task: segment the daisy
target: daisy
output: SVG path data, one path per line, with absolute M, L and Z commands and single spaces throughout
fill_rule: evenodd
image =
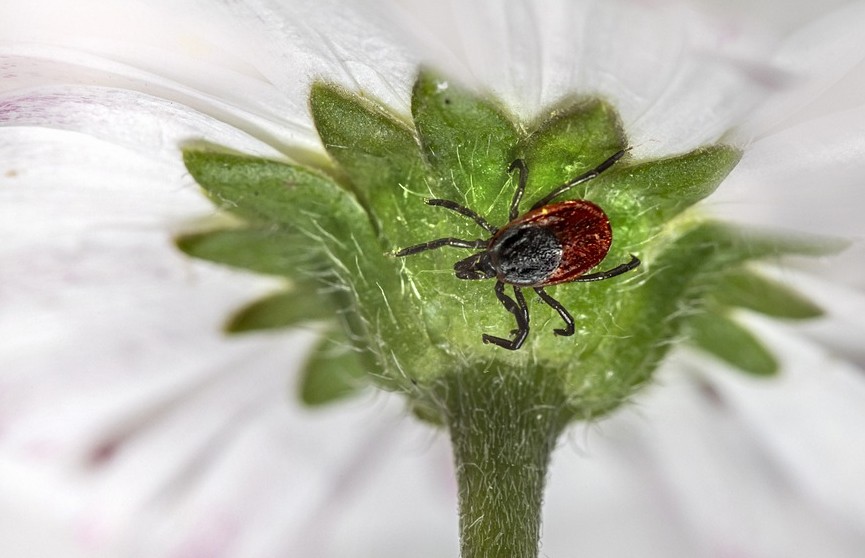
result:
M 493 2 L 428 6 L 418 3 L 201 3 L 130 5 L 42 1 L 4 8 L 1 19 L 0 206 L 6 233 L 0 277 L 2 354 L 0 380 L 0 548 L 9 556 L 236 556 L 453 555 L 457 554 L 456 491 L 446 438 L 406 416 L 402 398 L 366 391 L 353 401 L 312 411 L 295 403 L 298 371 L 322 327 L 227 337 L 221 329 L 226 318 L 251 301 L 282 291 L 284 281 L 190 259 L 173 244 L 178 234 L 225 223 L 184 168 L 180 147 L 208 142 L 247 154 L 326 167 L 327 163 L 307 105 L 312 82 L 325 82 L 363 93 L 396 115 L 408 115 L 419 62 L 431 62 L 459 83 L 491 93 L 528 127 L 569 93 L 602 95 L 619 111 L 636 160 L 682 153 L 722 139 L 748 147 L 708 209 L 729 219 L 853 238 L 860 236 L 863 117 L 860 98 L 863 6 L 857 2 L 824 12 L 807 7 L 734 12 L 659 3 L 516 3 L 505 10 Z M 784 373 L 772 381 L 739 375 L 707 353 L 678 350 L 635 404 L 565 440 L 554 457 L 546 499 L 543 545 L 545 555 L 854 556 L 862 548 L 865 489 L 859 475 L 865 456 L 855 441 L 863 421 L 861 363 L 862 270 L 853 249 L 818 266 L 799 262 L 759 270 L 807 293 L 829 313 L 811 326 L 783 324 L 744 310 L 737 315 L 779 358 Z

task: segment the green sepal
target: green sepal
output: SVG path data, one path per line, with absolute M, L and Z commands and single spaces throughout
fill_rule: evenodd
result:
M 420 152 L 414 132 L 406 125 L 374 103 L 333 85 L 319 82 L 313 85 L 310 98 L 312 115 L 323 144 L 331 156 L 339 163 L 352 187 L 364 204 L 370 205 L 372 215 L 400 215 L 411 192 L 417 200 L 418 211 L 422 208 L 422 197 L 426 192 L 427 169 Z M 412 228 L 406 219 L 376 220 L 376 225 L 384 234 L 384 238 L 402 238 Z
M 479 95 L 426 69 L 421 71 L 414 86 L 412 97 L 412 113 L 424 154 L 441 182 L 435 189 L 435 196 L 451 199 L 469 206 L 493 222 L 505 222 L 512 189 L 506 187 L 509 176 L 507 170 L 514 157 L 514 148 L 521 137 L 515 125 L 502 109 L 486 96 Z
M 190 256 L 234 267 L 246 269 L 260 273 L 295 278 L 304 275 L 303 270 L 311 271 L 319 266 L 311 252 L 298 250 L 297 245 L 303 240 L 298 234 L 274 227 L 261 228 L 235 228 L 187 234 L 178 237 L 175 241 L 178 247 Z
M 300 379 L 298 392 L 302 402 L 310 406 L 318 406 L 338 401 L 355 394 L 369 385 L 368 372 L 358 351 L 351 346 L 342 331 L 333 330 L 317 344 L 304 366 Z
M 327 267 L 333 279 L 352 293 L 349 310 L 358 316 L 359 335 L 366 339 L 385 370 L 378 378 L 381 384 L 392 389 L 395 382 L 407 388 L 411 381 L 399 368 L 415 361 L 433 363 L 442 356 L 432 349 L 417 317 L 420 313 L 414 297 L 400 296 L 403 287 L 394 258 L 386 255 L 374 232 L 366 212 L 353 195 L 325 176 L 287 163 L 215 152 L 185 151 L 184 158 L 188 169 L 208 195 L 228 211 L 255 223 L 266 223 L 298 233 L 304 239 L 296 249 L 314 253 Z M 389 367 L 386 363 L 400 356 L 402 360 Z M 423 376 L 422 368 L 416 375 Z
M 814 303 L 797 292 L 777 281 L 766 278 L 752 271 L 741 269 L 724 274 L 711 296 L 714 303 L 721 306 L 738 307 L 745 308 L 760 313 L 778 318 L 797 319 L 810 319 L 820 317 L 823 313 L 822 309 Z
M 525 212 L 537 199 L 544 196 L 556 187 L 592 169 L 628 145 L 618 113 L 610 104 L 598 98 L 589 98 L 574 101 L 553 112 L 552 116 L 522 142 L 518 149 L 520 156 L 524 158 L 530 171 L 525 200 L 522 207 Z M 579 197 L 574 190 L 560 199 L 568 199 Z
M 184 159 L 187 169 L 212 200 L 223 209 L 238 216 L 251 223 L 269 226 L 284 226 L 290 230 L 315 236 L 314 228 L 308 226 L 318 221 L 334 221 L 333 211 L 339 209 L 338 217 L 359 230 L 370 227 L 361 207 L 348 207 L 356 204 L 351 195 L 326 176 L 292 164 L 254 157 L 211 151 L 185 150 Z
M 733 148 L 718 145 L 662 160 L 640 163 L 627 156 L 597 179 L 565 196 L 593 199 L 608 213 L 614 232 L 613 248 L 597 270 L 610 269 L 636 252 L 644 262 L 640 268 L 610 281 L 553 286 L 549 292 L 573 314 L 577 332 L 569 339 L 552 335 L 562 317 L 527 290 L 532 329 L 525 347 L 513 353 L 481 342 L 482 333 L 504 336 L 513 328 L 513 316 L 497 301 L 490 282 L 464 282 L 453 277 L 453 263 L 466 254 L 451 247 L 397 259 L 385 251 L 447 236 L 470 239 L 488 236 L 473 222 L 444 209 L 427 207 L 420 199 L 426 195 L 448 198 L 467 205 L 499 227 L 505 222 L 516 181 L 507 167 L 516 156 L 528 161 L 530 189 L 543 194 L 605 159 L 626 145 L 618 117 L 610 106 L 596 98 L 569 103 L 528 137 L 494 102 L 422 70 L 413 91 L 412 108 L 418 138 L 402 120 L 365 98 L 331 85 L 316 84 L 312 97 L 312 110 L 324 144 L 343 170 L 338 182 L 328 176 L 285 163 L 223 154 L 185 153 L 190 172 L 223 207 L 253 223 L 252 227 L 289 231 L 303 239 L 296 244 L 329 272 L 328 282 L 344 295 L 339 314 L 350 318 L 351 339 L 364 348 L 382 386 L 407 392 L 422 411 L 438 404 L 427 392 L 446 372 L 479 373 L 494 366 L 516 370 L 536 369 L 558 380 L 573 417 L 586 418 L 605 413 L 627 399 L 636 387 L 645 382 L 673 339 L 681 333 L 685 316 L 699 311 L 723 274 L 747 261 L 790 253 L 825 253 L 825 243 L 741 231 L 733 227 L 683 220 L 663 222 L 710 193 L 741 155 Z M 289 321 L 272 301 L 251 310 L 256 328 Z
M 235 333 L 290 327 L 301 323 L 326 320 L 333 320 L 336 316 L 336 310 L 326 297 L 318 294 L 315 289 L 302 282 L 290 290 L 280 292 L 258 300 L 240 310 L 230 318 L 225 327 L 226 332 Z
M 443 409 L 439 406 L 434 405 L 430 401 L 423 398 L 410 400 L 410 411 L 417 419 L 437 427 L 446 427 L 446 418 L 443 413 Z
M 739 369 L 752 375 L 765 377 L 777 374 L 779 367 L 777 360 L 751 333 L 724 315 L 716 312 L 704 312 L 690 318 L 688 322 L 688 331 L 690 340 L 694 345 Z
M 586 317 L 578 321 L 578 331 L 590 329 L 591 333 L 575 340 L 578 349 L 564 370 L 565 394 L 573 407 L 576 419 L 589 419 L 605 414 L 627 400 L 633 391 L 649 379 L 654 369 L 670 348 L 669 341 L 681 332 L 685 309 L 696 306 L 705 290 L 705 285 L 722 265 L 718 260 L 720 254 L 707 239 L 714 236 L 713 224 L 701 224 L 676 237 L 659 252 L 648 254 L 643 265 L 635 271 L 628 282 L 619 279 L 593 284 L 585 291 L 595 299 L 590 305 L 578 306 L 579 302 L 571 302 L 570 309 Z M 615 317 L 611 318 L 610 307 L 615 308 Z
M 585 195 L 602 203 L 611 200 L 613 214 L 620 205 L 625 211 L 642 213 L 646 225 L 656 226 L 668 221 L 689 207 L 713 193 L 741 158 L 741 151 L 733 147 L 722 145 L 716 145 L 698 149 L 681 155 L 643 162 L 624 160 L 596 179 L 586 184 Z
M 738 263 L 754 260 L 771 260 L 790 255 L 813 257 L 835 254 L 847 247 L 847 242 L 837 239 L 807 235 L 790 232 L 784 233 L 774 230 L 767 230 L 751 227 L 707 221 L 700 225 L 701 235 L 704 243 L 716 253 L 719 260 L 724 263 Z

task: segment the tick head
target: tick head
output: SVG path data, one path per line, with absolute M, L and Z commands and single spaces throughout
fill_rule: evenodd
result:
M 479 280 L 492 278 L 496 277 L 497 273 L 492 263 L 490 255 L 488 251 L 482 251 L 457 262 L 454 266 L 455 274 L 457 278 L 465 280 Z

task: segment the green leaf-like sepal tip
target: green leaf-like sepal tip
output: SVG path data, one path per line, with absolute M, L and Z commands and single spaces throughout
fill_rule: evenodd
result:
M 819 309 L 801 296 L 753 271 L 748 264 L 789 254 L 817 255 L 838 250 L 837 244 L 738 228 L 702 219 L 689 208 L 713 192 L 739 160 L 739 149 L 717 144 L 657 160 L 634 159 L 616 108 L 601 98 L 566 98 L 530 127 L 517 120 L 488 95 L 468 90 L 430 71 L 422 69 L 412 91 L 411 115 L 396 114 L 372 99 L 325 82 L 312 85 L 310 109 L 325 151 L 339 168 L 312 169 L 291 163 L 190 147 L 183 154 L 189 172 L 219 208 L 235 217 L 233 227 L 187 234 L 178 239 L 178 247 L 195 258 L 286 278 L 285 289 L 239 310 L 228 322 L 228 331 L 251 333 L 310 322 L 325 337 L 307 360 L 299 385 L 302 401 L 312 405 L 338 400 L 370 384 L 405 393 L 415 416 L 450 430 L 458 469 L 463 557 L 536 557 L 541 503 L 548 455 L 568 422 L 601 416 L 623 404 L 649 379 L 673 343 L 681 338 L 748 373 L 766 376 L 778 371 L 774 357 L 731 316 L 742 310 L 798 320 L 819 315 Z M 507 338 L 516 321 L 493 294 L 494 281 L 463 281 L 454 276 L 453 264 L 473 252 L 451 246 L 396 258 L 397 250 L 439 238 L 488 239 L 491 234 L 469 218 L 424 202 L 439 197 L 473 209 L 495 227 L 505 227 L 518 176 L 508 170 L 514 159 L 524 159 L 528 172 L 521 213 L 561 184 L 593 168 L 622 149 L 626 155 L 599 176 L 577 186 L 555 200 L 586 199 L 600 206 L 609 218 L 614 240 L 606 257 L 592 272 L 614 268 L 638 255 L 642 265 L 613 279 L 591 283 L 566 283 L 546 288 L 574 317 L 574 335 L 565 338 L 552 333 L 563 325 L 561 315 L 525 288 L 530 318 L 530 335 L 521 350 L 511 351 L 481 342 L 482 333 Z
M 716 313 L 702 313 L 689 320 L 690 336 L 696 346 L 714 355 L 739 369 L 757 376 L 772 376 L 778 371 L 778 362 L 754 336 L 727 316 Z
M 299 387 L 300 398 L 306 405 L 315 406 L 340 400 L 357 392 L 368 384 L 367 364 L 360 353 L 354 349 L 343 332 L 339 330 L 331 330 L 318 344 L 306 363 Z

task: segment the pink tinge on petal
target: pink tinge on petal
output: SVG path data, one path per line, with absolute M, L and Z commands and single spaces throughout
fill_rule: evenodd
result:
M 180 162 L 180 148 L 186 143 L 193 141 L 209 141 L 238 149 L 251 154 L 278 156 L 279 152 L 248 133 L 189 107 L 147 95 L 126 90 L 73 86 L 44 86 L 24 93 L 8 93 L 0 97 L 0 122 L 5 126 L 35 126 L 79 132 L 136 150 L 147 156 L 159 156 L 168 161 Z M 254 131 L 254 124 L 245 126 Z
M 108 448 L 127 445 L 129 434 L 149 417 L 158 416 L 158 401 L 201 388 L 217 368 L 257 350 L 242 341 L 227 344 L 219 325 L 231 311 L 257 294 L 270 292 L 279 281 L 192 262 L 172 245 L 172 227 L 215 211 L 194 187 L 179 187 L 187 177 L 181 161 L 150 157 L 76 133 L 40 128 L 3 128 L 2 161 L 21 171 L 0 189 L 0 219 L 16 241 L 0 247 L 0 301 L 6 311 L 0 313 L 0 330 L 4 339 L 2 394 L 9 402 L 0 412 L 3 451 L 33 460 L 63 464 L 93 462 L 95 454 L 111 462 Z M 259 343 L 279 348 L 281 342 L 260 337 Z
M 319 144 L 307 108 L 308 89 L 299 99 L 288 99 L 269 83 L 222 69 L 199 66 L 195 73 L 186 72 L 186 81 L 177 81 L 111 60 L 74 50 L 46 47 L 0 45 L 0 63 L 15 77 L 0 81 L 0 98 L 21 105 L 16 112 L 33 113 L 35 108 L 26 98 L 32 96 L 59 95 L 69 112 L 66 123 L 84 125 L 89 111 L 101 106 L 113 111 L 113 118 L 90 121 L 91 128 L 96 123 L 110 126 L 123 124 L 128 116 L 135 114 L 153 120 L 175 114 L 204 121 L 209 117 L 211 122 L 245 132 L 284 151 L 318 148 Z M 128 109 L 129 115 L 122 114 L 122 109 Z M 57 119 L 60 115 L 55 112 L 52 116 Z
M 246 518 L 236 514 L 228 514 L 224 512 L 212 511 L 210 515 L 196 527 L 192 528 L 183 535 L 183 540 L 178 543 L 177 548 L 172 549 L 166 554 L 166 558 L 219 558 L 233 555 L 231 544 L 243 528 Z
M 105 518 L 95 517 L 88 517 L 78 521 L 74 534 L 76 541 L 82 548 L 97 551 L 111 546 L 115 541 L 117 534 L 113 528 L 112 521 Z

